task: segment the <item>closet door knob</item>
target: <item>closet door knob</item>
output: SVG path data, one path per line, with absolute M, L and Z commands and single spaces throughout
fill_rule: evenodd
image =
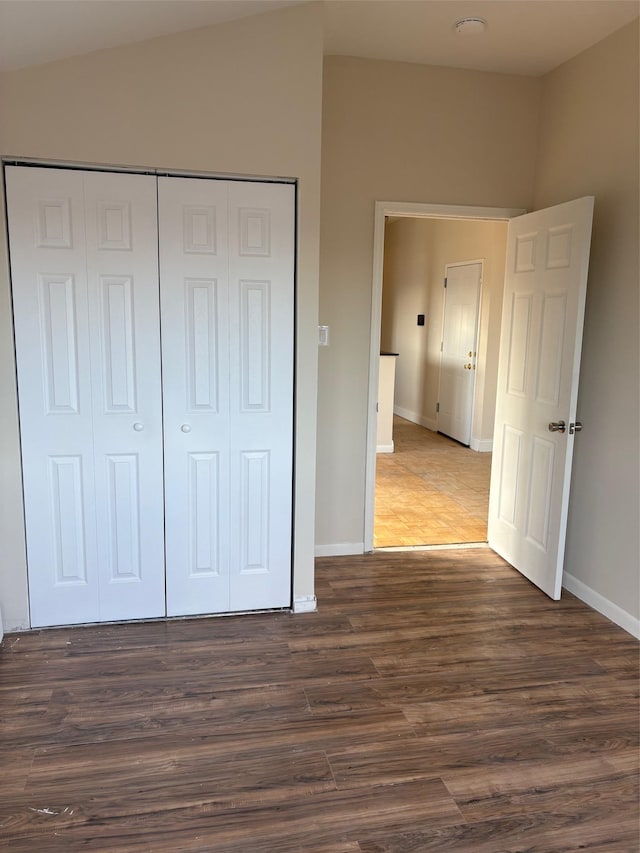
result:
M 139 422 L 137 422 L 133 424 L 133 429 L 138 432 L 142 431 L 144 429 L 144 425 Z
M 188 424 L 183 424 L 180 428 L 183 433 L 189 433 L 191 430 L 191 426 Z

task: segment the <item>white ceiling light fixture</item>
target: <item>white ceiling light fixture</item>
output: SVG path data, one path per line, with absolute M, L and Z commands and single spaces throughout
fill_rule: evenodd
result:
M 464 36 L 474 36 L 482 34 L 486 31 L 487 23 L 484 19 L 477 17 L 466 17 L 456 21 L 455 26 L 455 31 L 457 35 Z

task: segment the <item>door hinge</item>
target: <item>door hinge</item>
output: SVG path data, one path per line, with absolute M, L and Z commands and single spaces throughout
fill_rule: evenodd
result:
M 448 281 L 447 277 L 445 277 L 444 282 L 444 287 L 447 288 L 447 279 Z
M 440 409 L 440 405 L 438 401 L 436 404 L 436 413 L 439 413 Z
M 441 343 L 440 350 L 442 354 L 443 351 L 443 340 Z

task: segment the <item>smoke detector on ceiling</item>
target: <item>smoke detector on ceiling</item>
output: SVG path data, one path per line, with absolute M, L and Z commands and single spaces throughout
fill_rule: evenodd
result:
M 479 35 L 485 32 L 488 23 L 483 19 L 478 17 L 466 17 L 455 22 L 455 30 L 456 34 L 463 36 Z

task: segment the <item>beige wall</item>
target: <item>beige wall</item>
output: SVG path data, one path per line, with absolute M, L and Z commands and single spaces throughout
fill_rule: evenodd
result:
M 541 81 L 530 78 L 344 57 L 325 57 L 323 127 L 320 322 L 331 327 L 331 345 L 320 353 L 319 377 L 318 470 L 316 537 L 319 548 L 362 545 L 364 536 L 365 457 L 372 279 L 374 204 L 375 200 L 527 208 L 532 203 Z
M 427 219 L 399 219 L 386 228 L 382 312 L 381 348 L 398 351 L 395 404 L 417 423 L 435 430 L 437 423 L 436 404 L 438 400 L 444 295 L 443 281 L 446 264 L 482 260 L 483 268 L 478 337 L 476 382 L 472 431 L 472 446 L 490 449 L 487 443 L 492 441 L 494 419 L 507 227 L 506 221 Z M 424 328 L 416 325 L 417 313 L 426 313 Z
M 639 568 L 639 326 L 639 218 L 639 147 L 638 24 L 637 20 L 543 78 L 541 133 L 535 194 L 536 208 L 584 195 L 596 196 L 577 417 L 584 423 L 584 430 L 576 439 L 565 565 L 565 571 L 636 618 L 640 617 Z
M 434 415 L 427 401 L 434 366 L 429 364 L 428 348 L 431 322 L 429 275 L 430 245 L 425 229 L 429 225 L 426 220 L 408 218 L 388 223 L 385 229 L 380 349 L 400 353 L 396 360 L 394 406 L 403 410 L 403 416 L 426 426 L 425 420 L 433 421 Z M 425 327 L 417 326 L 416 317 L 420 313 L 425 314 Z
M 10 73 L 0 76 L 0 155 L 244 175 L 296 177 L 299 181 L 299 250 L 297 262 L 297 364 L 294 594 L 300 598 L 313 595 L 313 568 L 317 346 L 318 257 L 322 75 L 322 26 L 320 6 L 312 4 Z M 26 571 L 22 523 L 14 357 L 11 344 L 9 284 L 4 235 L 0 239 L 0 543 L 0 599 L 6 629 L 27 624 Z

